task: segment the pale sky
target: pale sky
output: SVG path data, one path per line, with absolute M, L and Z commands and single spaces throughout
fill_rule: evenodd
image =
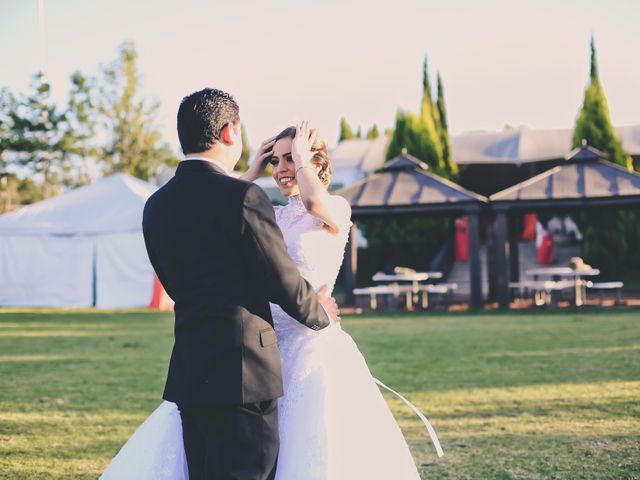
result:
M 360 125 L 365 132 L 374 122 L 383 129 L 392 126 L 397 108 L 418 111 L 421 93 L 421 67 L 424 54 L 428 55 L 433 85 L 438 70 L 443 76 L 451 133 L 475 130 L 501 130 L 505 124 L 538 128 L 572 128 L 588 77 L 590 33 L 595 34 L 601 76 L 615 125 L 640 124 L 640 2 L 635 0 L 537 0 L 533 1 L 471 0 L 341 0 L 207 1 L 93 0 L 44 0 L 46 25 L 46 69 L 57 101 L 64 102 L 68 91 L 70 74 L 77 69 L 86 74 L 96 74 L 99 65 L 115 60 L 120 42 L 131 39 L 138 48 L 143 94 L 161 101 L 161 119 L 166 140 L 177 147 L 175 115 L 181 97 L 206 85 L 224 89 L 237 96 L 252 148 L 263 139 L 302 118 L 308 118 L 332 146 L 337 141 L 339 117 L 345 116 L 354 128 Z M 25 91 L 39 64 L 37 17 L 37 0 L 0 0 L 0 56 L 3 60 L 0 83 L 15 92 Z

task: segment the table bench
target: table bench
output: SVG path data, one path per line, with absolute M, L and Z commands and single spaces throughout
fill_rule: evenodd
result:
M 557 307 L 558 297 L 562 290 L 573 289 L 575 285 L 574 281 L 568 280 L 534 280 L 530 281 L 510 282 L 508 287 L 512 290 L 516 290 L 528 297 L 532 291 L 533 295 L 533 301 L 536 306 L 549 306 L 551 309 Z
M 591 282 L 587 287 L 592 290 L 597 290 L 599 294 L 600 305 L 602 305 L 604 300 L 604 293 L 607 291 L 615 291 L 616 295 L 616 304 L 622 304 L 621 294 L 621 290 L 624 286 L 624 283 L 620 281 L 614 281 L 610 282 Z
M 451 291 L 458 288 L 457 283 L 443 283 L 441 284 L 433 284 L 413 286 L 414 285 L 393 285 L 375 286 L 363 288 L 357 288 L 353 290 L 353 294 L 357 297 L 369 297 L 369 305 L 372 310 L 377 310 L 378 304 L 378 297 L 389 297 L 390 299 L 397 298 L 404 294 L 406 310 L 412 310 L 413 306 L 413 294 L 420 294 L 421 303 L 421 307 L 426 310 L 429 306 L 429 294 L 440 294 L 445 295 Z M 387 307 L 390 311 L 393 302 L 389 301 Z

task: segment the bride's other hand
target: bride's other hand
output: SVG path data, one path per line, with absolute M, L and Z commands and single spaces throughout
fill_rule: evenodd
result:
M 292 141 L 292 158 L 297 168 L 298 167 L 310 164 L 312 157 L 313 159 L 312 147 L 315 141 L 317 134 L 316 129 L 310 128 L 308 122 L 305 120 L 296 125 L 296 133 L 295 137 Z
M 339 315 L 339 309 L 335 299 L 326 295 L 328 288 L 325 284 L 318 290 L 317 294 L 318 300 L 323 307 L 333 323 L 342 321 Z
M 263 141 L 247 171 L 239 177 L 241 179 L 247 181 L 252 182 L 261 177 L 265 170 L 269 160 L 272 155 L 272 150 L 275 143 L 275 135 Z

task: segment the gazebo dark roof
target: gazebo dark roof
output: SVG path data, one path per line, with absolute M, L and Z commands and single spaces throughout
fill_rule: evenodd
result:
M 518 236 L 513 234 L 514 230 L 509 228 L 509 212 L 548 209 L 603 207 L 622 207 L 640 205 L 640 174 L 628 170 L 605 160 L 605 154 L 583 142 L 582 146 L 572 151 L 565 157 L 566 162 L 516 185 L 490 196 L 491 207 L 495 213 L 493 242 L 495 246 L 494 273 L 499 304 L 503 309 L 509 305 L 509 282 L 519 282 Z
M 427 171 L 427 165 L 403 151 L 402 154 L 385 163 L 380 173 L 369 176 L 353 185 L 335 192 L 347 199 L 351 205 L 354 218 L 371 215 L 378 215 L 388 213 L 408 213 L 454 211 L 475 211 L 488 202 L 486 198 L 463 188 L 448 180 Z
M 568 154 L 565 163 L 495 194 L 490 197 L 491 205 L 497 208 L 565 207 L 591 205 L 619 205 L 640 204 L 640 174 L 628 170 L 605 160 L 605 154 L 585 144 L 584 144 Z
M 482 303 L 482 282 L 479 240 L 479 214 L 482 206 L 487 204 L 487 199 L 437 175 L 427 172 L 427 165 L 403 150 L 402 154 L 385 163 L 380 172 L 365 178 L 358 183 L 335 192 L 348 200 L 352 209 L 352 217 L 354 221 L 369 216 L 381 216 L 389 214 L 467 214 L 469 219 L 470 281 L 471 289 L 470 302 L 473 307 L 480 307 Z M 357 244 L 354 240 L 355 226 L 351 229 L 350 246 L 346 249 L 345 264 L 345 275 L 347 298 L 349 302 L 353 302 L 353 290 L 355 286 L 355 272 L 357 264 Z

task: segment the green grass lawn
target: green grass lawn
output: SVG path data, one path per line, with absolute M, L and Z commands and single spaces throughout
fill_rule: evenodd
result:
M 345 318 L 342 323 L 359 345 L 376 377 L 406 395 L 429 416 L 443 444 L 446 456 L 438 460 L 426 432 L 411 411 L 395 398 L 387 398 L 408 439 L 424 478 L 504 479 L 599 478 L 640 478 L 640 314 L 636 311 L 544 314 L 437 314 Z M 172 315 L 141 311 L 118 313 L 79 311 L 38 311 L 0 310 L 0 479 L 97 478 L 124 441 L 159 403 L 172 341 Z

